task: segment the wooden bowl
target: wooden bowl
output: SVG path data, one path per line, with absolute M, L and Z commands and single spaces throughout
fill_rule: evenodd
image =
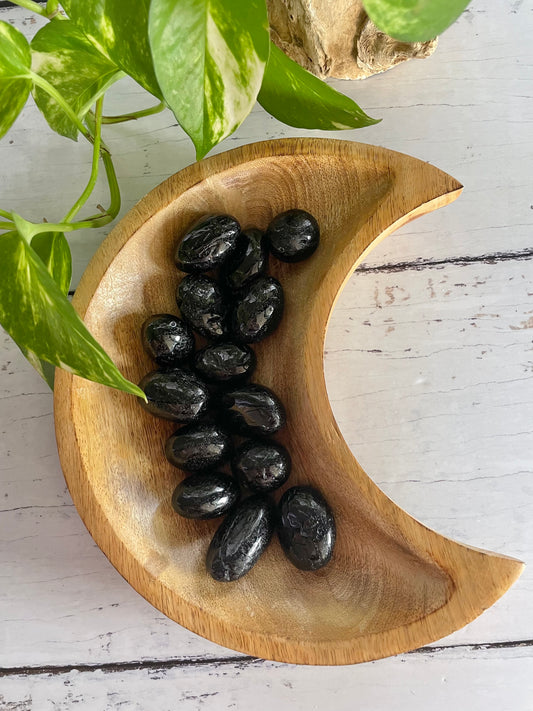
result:
M 409 650 L 448 634 L 466 624 L 495 602 L 521 573 L 520 561 L 456 543 L 426 528 L 390 501 L 359 466 L 342 438 L 329 406 L 323 371 L 323 347 L 328 318 L 342 285 L 371 247 L 408 220 L 452 201 L 462 192 L 460 183 L 432 166 L 399 153 L 352 142 L 317 139 L 289 139 L 248 145 L 196 163 L 165 181 L 140 202 L 111 233 L 92 260 L 73 299 L 86 324 L 128 378 L 136 382 L 154 366 L 143 351 L 139 335 L 142 322 L 152 313 L 176 311 L 175 292 L 180 277 L 172 261 L 177 240 L 200 215 L 221 212 L 233 214 L 245 226 L 264 228 L 277 213 L 296 206 L 314 213 L 322 229 L 321 246 L 309 261 L 291 265 L 271 260 L 271 273 L 284 284 L 287 308 L 280 328 L 256 348 L 258 367 L 254 380 L 272 388 L 286 404 L 289 422 L 279 438 L 288 446 L 294 463 L 290 484 L 309 482 L 325 492 L 337 519 L 337 543 L 331 563 L 315 573 L 298 571 L 286 560 L 276 539 L 250 573 L 235 583 L 216 583 L 205 571 L 205 553 L 219 521 L 195 522 L 178 517 L 170 506 L 171 493 L 184 474 L 166 462 L 162 446 L 176 425 L 150 416 L 133 397 L 60 371 L 56 375 L 55 412 L 59 456 L 72 497 L 93 538 L 125 579 L 154 606 L 190 630 L 227 647 L 264 658 L 305 664 L 346 664 L 370 660 Z

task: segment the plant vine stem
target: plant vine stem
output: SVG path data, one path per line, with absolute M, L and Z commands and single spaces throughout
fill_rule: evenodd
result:
M 59 92 L 49 82 L 39 75 L 33 72 L 29 72 L 34 83 L 50 95 L 59 105 L 71 121 L 75 124 L 82 134 L 89 142 L 93 143 L 93 137 L 70 106 Z
M 0 216 L 10 220 L 12 219 L 12 217 L 11 213 L 4 210 L 0 209 Z
M 102 119 L 103 97 L 97 100 L 95 110 L 95 127 L 93 141 L 93 151 L 91 172 L 88 183 L 83 192 L 64 218 L 63 223 L 71 222 L 72 218 L 78 213 L 89 197 L 93 190 L 97 180 L 100 155 L 101 141 L 101 129 Z
M 152 107 L 122 115 L 112 116 L 102 116 L 102 124 L 114 124 L 134 120 L 158 113 L 164 110 L 166 106 L 164 102 L 162 102 Z
M 14 228 L 14 223 L 10 222 L 0 222 L 0 229 L 9 230 L 15 229 Z

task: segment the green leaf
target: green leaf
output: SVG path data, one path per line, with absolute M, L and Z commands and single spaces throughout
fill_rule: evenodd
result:
M 30 49 L 28 43 L 22 34 L 8 23 L 0 20 L 0 138 L 7 133 L 21 111 L 25 104 L 32 86 L 32 82 L 29 72 L 31 64 Z
M 249 113 L 257 97 L 269 52 L 268 23 L 265 0 L 152 0 L 149 21 L 149 35 L 156 74 L 165 99 L 181 125 L 194 142 L 198 158 L 202 157 L 215 145 L 235 130 Z
M 63 294 L 67 295 L 70 286 L 72 267 L 70 248 L 64 234 L 58 232 L 36 234 L 31 241 L 31 247 L 36 252 Z M 33 364 L 52 390 L 54 386 L 55 367 L 43 360 L 36 358 Z M 29 352 L 22 349 L 26 357 L 30 358 Z
M 455 21 L 469 4 L 470 0 L 364 0 L 363 4 L 370 18 L 379 29 L 398 40 L 407 42 L 428 41 L 441 33 Z
M 275 44 L 271 43 L 270 55 L 258 100 L 265 110 L 281 121 L 292 126 L 309 129 L 336 130 L 359 128 L 379 123 L 380 119 L 372 119 L 352 100 L 337 91 L 307 71 L 284 54 Z
M 92 42 L 119 67 L 133 78 L 145 89 L 160 99 L 162 95 L 155 75 L 148 38 L 148 14 L 151 0 L 62 0 L 62 4 L 67 14 Z
M 31 247 L 37 254 L 60 289 L 63 294 L 68 294 L 71 280 L 72 268 L 71 254 L 69 245 L 63 233 L 59 232 L 49 232 L 35 235 L 31 241 Z
M 32 69 L 56 88 L 77 115 L 81 121 L 96 100 L 116 81 L 124 75 L 118 67 L 95 47 L 72 21 L 66 20 L 62 22 L 50 22 L 38 31 L 31 43 L 32 55 Z M 36 102 L 52 129 L 64 136 L 77 140 L 78 129 L 55 100 L 48 93 L 38 86 L 34 86 L 33 94 Z
M 143 397 L 142 391 L 135 385 L 124 378 L 106 353 L 91 335 L 66 297 L 52 278 L 41 260 L 22 236 L 13 231 L 0 235 L 0 322 L 32 363 L 43 374 L 38 361 L 43 360 L 87 379 Z

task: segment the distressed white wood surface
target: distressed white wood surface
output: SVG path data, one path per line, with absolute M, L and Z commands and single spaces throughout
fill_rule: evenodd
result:
M 395 148 L 432 162 L 466 183 L 465 193 L 456 203 L 407 226 L 380 246 L 349 282 L 336 307 L 328 333 L 325 366 L 332 407 L 348 444 L 375 481 L 398 503 L 430 527 L 460 540 L 533 561 L 533 385 L 533 304 L 532 193 L 533 83 L 531 79 L 533 14 L 530 3 L 510 0 L 492 5 L 474 0 L 469 11 L 442 37 L 436 55 L 423 62 L 411 62 L 368 82 L 336 84 L 384 122 L 376 127 L 339 136 Z M 399 709 L 456 708 L 530 711 L 533 626 L 532 565 L 507 595 L 471 625 L 440 642 L 436 651 L 424 651 L 359 667 L 309 669 L 261 662 L 233 661 L 235 654 L 196 636 L 166 619 L 132 590 L 94 544 L 73 507 L 60 470 L 53 435 L 52 397 L 6 336 L 0 338 L 0 667 L 14 670 L 0 678 L 0 709 L 175 709 L 259 707 Z M 88 147 L 53 136 L 31 102 L 13 131 L 0 142 L 0 205 L 34 218 L 60 217 L 81 190 Z M 168 112 L 143 121 L 106 128 L 106 138 L 114 153 L 126 209 L 161 180 L 194 160 L 192 147 Z M 234 136 L 216 151 L 260 139 L 304 134 L 279 124 L 258 107 Z M 114 89 L 105 109 L 117 114 L 151 103 L 132 83 L 122 82 Z M 76 281 L 105 232 L 78 233 L 72 240 Z M 0 12 L 30 37 L 37 26 L 22 9 Z M 101 185 L 93 203 L 106 201 L 105 186 Z
M 0 681 L 0 708 L 11 711 L 86 709 L 93 711 L 145 711 L 150 708 L 159 711 L 210 711 L 256 709 L 303 709 L 310 711 L 329 709 L 340 711 L 387 709 L 416 711 L 460 709 L 471 711 L 530 711 L 533 694 L 533 657 L 531 649 L 480 649 L 465 648 L 445 650 L 426 654 L 410 654 L 354 667 L 324 668 L 282 665 L 259 660 L 205 665 L 163 666 L 155 664 L 143 669 L 117 668 L 66 670 L 59 674 L 42 673 L 30 676 L 13 676 Z

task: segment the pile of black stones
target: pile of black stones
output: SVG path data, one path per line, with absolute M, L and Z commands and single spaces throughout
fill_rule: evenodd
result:
M 276 530 L 286 557 L 301 570 L 318 570 L 330 561 L 335 541 L 335 524 L 332 512 L 320 491 L 310 486 L 295 486 L 285 491 L 277 506 L 270 494 L 288 481 L 292 461 L 286 448 L 271 437 L 286 424 L 285 406 L 271 389 L 249 381 L 256 367 L 256 356 L 250 345 L 268 337 L 280 324 L 284 308 L 284 291 L 278 280 L 266 274 L 270 254 L 283 262 L 298 262 L 312 255 L 319 245 L 319 227 L 313 215 L 294 208 L 275 217 L 264 233 L 256 229 L 242 230 L 236 219 L 228 215 L 205 216 L 188 231 L 178 245 L 175 256 L 176 266 L 186 274 L 179 283 L 176 296 L 181 318 L 171 314 L 155 314 L 146 320 L 142 328 L 143 347 L 160 368 L 147 374 L 140 383 L 148 402 L 140 401 L 144 408 L 157 417 L 176 421 L 182 425 L 166 442 L 165 453 L 169 462 L 188 474 L 173 492 L 172 505 L 177 513 L 189 519 L 209 519 L 225 516 L 209 546 L 206 563 L 208 571 L 216 581 L 235 581 L 249 571 L 269 544 Z M 195 333 L 208 343 L 197 350 Z M 232 475 L 220 470 L 230 460 Z

